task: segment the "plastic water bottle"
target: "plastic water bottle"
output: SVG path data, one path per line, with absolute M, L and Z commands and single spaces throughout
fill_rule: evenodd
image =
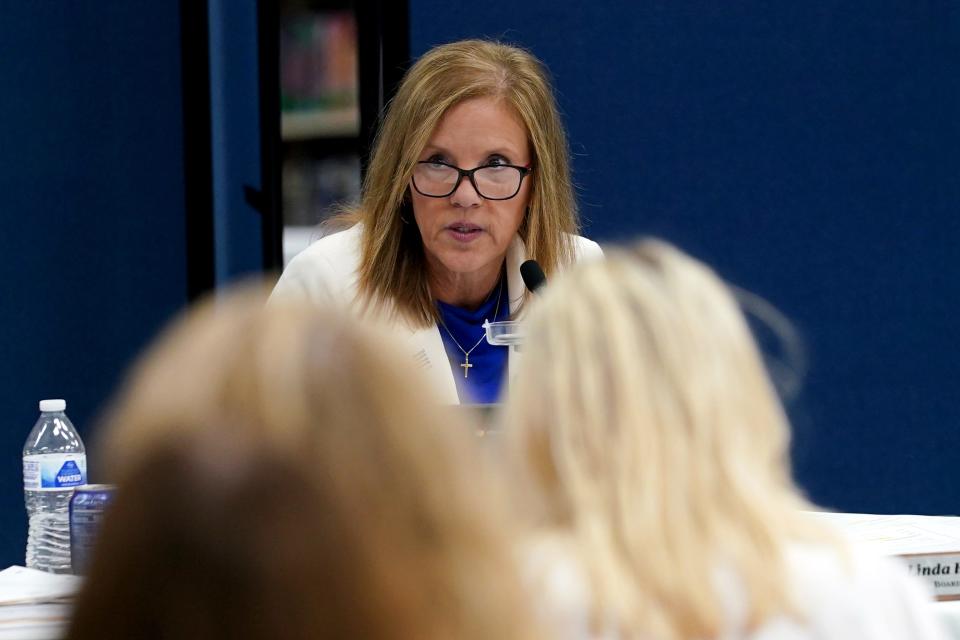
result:
M 48 399 L 39 402 L 41 414 L 29 435 L 23 449 L 23 461 L 25 500 L 29 521 L 29 528 L 26 558 L 26 567 L 56 573 L 69 573 L 71 568 L 69 517 L 69 504 L 74 487 L 86 484 L 86 458 L 84 446 L 75 428 L 65 414 L 66 402 L 61 399 Z

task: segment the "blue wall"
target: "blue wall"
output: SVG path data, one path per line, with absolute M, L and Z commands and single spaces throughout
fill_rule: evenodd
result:
M 570 134 L 587 234 L 604 241 L 624 240 L 643 233 L 664 237 L 712 264 L 728 279 L 767 298 L 789 316 L 804 337 L 810 365 L 802 395 L 790 406 L 795 428 L 795 462 L 800 483 L 822 504 L 854 512 L 960 513 L 960 483 L 954 470 L 960 420 L 960 347 L 955 328 L 960 309 L 954 253 L 960 237 L 960 7 L 956 3 L 829 0 L 817 3 L 684 1 L 579 3 L 538 0 L 466 10 L 455 2 L 411 0 L 412 50 L 417 56 L 434 44 L 465 37 L 496 37 L 527 46 L 551 67 Z
M 215 274 L 217 286 L 223 286 L 243 276 L 262 273 L 261 221 L 260 214 L 245 202 L 243 186 L 247 184 L 259 190 L 261 184 L 260 167 L 259 88 L 257 48 L 257 9 L 255 0 L 209 0 L 211 110 L 213 182 L 214 192 Z
M 177 4 L 127 0 L 79 3 L 37 0 L 4 3 L 0 20 L 0 188 L 3 231 L 0 235 L 0 314 L 3 331 L 0 366 L 0 567 L 23 563 L 25 532 L 20 451 L 37 414 L 38 399 L 63 396 L 69 402 L 67 411 L 89 444 L 92 420 L 134 354 L 172 313 L 186 303 L 184 196 L 183 185 L 179 19 Z

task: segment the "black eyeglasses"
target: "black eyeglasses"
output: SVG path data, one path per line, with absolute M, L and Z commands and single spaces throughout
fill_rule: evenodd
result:
M 464 177 L 468 178 L 479 195 L 487 200 L 505 200 L 513 198 L 519 192 L 523 178 L 532 172 L 532 167 L 503 164 L 484 165 L 470 170 L 466 170 L 441 161 L 418 161 L 413 173 L 413 185 L 417 192 L 428 197 L 448 197 L 456 191 Z

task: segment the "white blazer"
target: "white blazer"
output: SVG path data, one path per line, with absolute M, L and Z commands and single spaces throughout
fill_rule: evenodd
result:
M 291 260 L 273 290 L 271 300 L 289 296 L 307 300 L 323 306 L 333 305 L 351 309 L 357 304 L 358 272 L 360 253 L 361 225 L 356 225 L 348 229 L 321 238 Z M 391 321 L 391 331 L 395 329 L 399 347 L 410 354 L 412 364 L 425 371 L 441 401 L 451 404 L 459 404 L 457 388 L 439 330 L 435 324 L 428 327 L 412 327 L 403 319 Z M 524 243 L 517 235 L 508 249 L 506 257 L 507 286 L 511 314 L 515 314 L 523 299 L 525 288 L 518 268 L 527 258 Z M 603 254 L 598 244 L 580 236 L 574 236 L 575 257 L 577 261 L 601 258 Z M 511 347 L 508 362 L 508 371 L 515 367 L 518 353 Z

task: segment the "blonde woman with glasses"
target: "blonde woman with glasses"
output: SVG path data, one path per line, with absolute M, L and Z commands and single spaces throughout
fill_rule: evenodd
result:
M 528 259 L 536 260 L 548 277 L 571 262 L 601 255 L 599 245 L 580 237 L 566 137 L 545 66 L 524 49 L 492 41 L 468 40 L 438 46 L 421 57 L 406 74 L 385 113 L 371 156 L 359 204 L 341 220 L 350 228 L 324 237 L 291 261 L 276 286 L 274 297 L 301 297 L 325 306 L 341 305 L 386 321 L 409 366 L 424 369 L 443 403 L 492 403 L 499 400 L 512 356 L 507 347 L 491 345 L 485 339 L 484 321 L 501 321 L 518 315 L 527 295 L 518 267 Z
M 530 488 L 529 523 L 537 533 L 533 556 L 543 590 L 564 630 L 586 630 L 585 635 L 666 640 L 934 640 L 940 638 L 924 588 L 890 559 L 869 556 L 847 545 L 806 511 L 813 509 L 793 483 L 788 463 L 789 426 L 744 318 L 731 292 L 710 269 L 664 243 L 647 241 L 628 251 L 607 252 L 606 261 L 578 266 L 552 282 L 530 312 L 522 368 L 507 409 L 508 444 Z M 577 598 L 583 615 L 577 625 Z

